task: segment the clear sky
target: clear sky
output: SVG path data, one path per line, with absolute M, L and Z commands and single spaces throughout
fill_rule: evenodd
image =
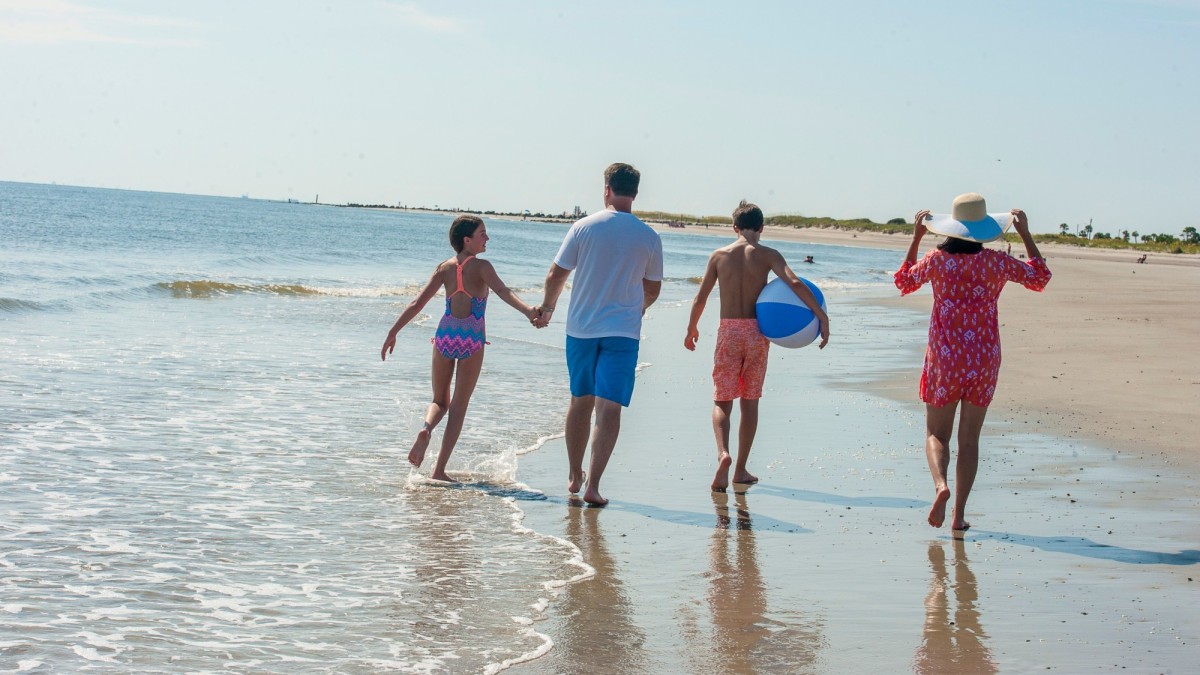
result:
M 1061 221 L 1115 234 L 1121 229 L 1177 234 L 1185 226 L 1200 226 L 1200 170 L 1200 0 L 867 0 L 747 2 L 624 0 L 595 1 L 183 0 L 0 0 L 0 180 L 271 198 L 535 211 L 601 208 L 602 169 L 614 160 L 635 164 L 644 174 L 637 209 L 727 215 L 742 197 L 759 203 L 766 212 L 886 220 L 927 208 L 945 212 L 958 192 L 983 192 L 991 210 L 1026 208 L 1036 231 L 1054 231 Z

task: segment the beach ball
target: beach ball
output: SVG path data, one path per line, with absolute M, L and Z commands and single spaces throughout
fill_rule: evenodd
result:
M 788 284 L 782 278 L 775 278 L 764 287 L 756 302 L 756 311 L 759 328 L 765 337 L 773 343 L 786 348 L 798 348 L 806 346 L 820 335 L 820 323 L 814 314 L 796 295 Z M 821 308 L 826 309 L 825 297 L 816 285 L 804 278 L 800 278 L 816 298 Z

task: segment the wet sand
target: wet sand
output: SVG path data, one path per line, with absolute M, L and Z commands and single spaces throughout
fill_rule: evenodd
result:
M 751 468 L 762 481 L 717 495 L 708 490 L 716 459 L 710 422 L 712 313 L 704 318 L 700 349 L 690 354 L 681 345 L 688 307 L 656 307 L 646 322 L 641 360 L 652 364 L 642 372 L 602 489 L 613 503 L 603 509 L 583 508 L 567 499 L 565 448 L 560 438 L 521 458 L 518 478 L 550 498 L 522 504 L 526 527 L 573 542 L 596 574 L 562 589 L 535 627 L 556 643 L 550 653 L 511 672 L 914 672 L 1082 671 L 1187 672 L 1200 660 L 1200 619 L 1194 609 L 1200 590 L 1200 501 L 1194 488 L 1198 465 L 1187 442 L 1200 377 L 1186 355 L 1194 341 L 1200 268 L 1072 258 L 1045 250 L 1056 277 L 1044 295 L 1011 287 L 1002 298 L 1005 362 L 998 395 L 984 433 L 981 464 L 968 516 L 974 525 L 961 541 L 924 523 L 932 488 L 923 453 L 923 408 L 915 393 L 930 296 L 905 299 L 864 298 L 831 307 L 835 339 L 825 351 L 773 349 Z M 913 360 L 907 369 L 894 355 L 898 347 Z

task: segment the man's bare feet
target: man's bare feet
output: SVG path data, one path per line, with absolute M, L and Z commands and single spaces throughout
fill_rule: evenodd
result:
M 423 461 L 431 436 L 431 431 L 428 426 L 424 426 L 418 433 L 413 445 L 408 456 L 409 463 L 413 466 L 419 468 Z
M 715 492 L 726 492 L 729 480 L 728 475 L 729 469 L 732 463 L 732 457 L 727 453 L 723 453 L 719 457 L 718 467 L 711 486 L 711 490 Z
M 942 487 L 937 493 L 928 515 L 928 522 L 932 527 L 939 528 L 944 524 L 946 506 L 951 494 L 949 487 Z
M 604 506 L 610 501 L 601 496 L 597 490 L 590 485 L 589 485 L 583 496 L 584 501 L 593 506 Z
M 569 476 L 568 491 L 571 494 L 577 494 L 586 482 L 586 472 L 580 471 L 578 476 Z
M 733 479 L 734 483 L 750 484 L 757 483 L 760 479 L 752 474 L 747 471 L 735 472 Z

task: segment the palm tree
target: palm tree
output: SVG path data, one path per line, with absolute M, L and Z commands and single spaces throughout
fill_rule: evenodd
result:
M 1139 232 L 1135 230 L 1136 231 L 1133 231 L 1131 235 L 1135 242 L 1139 241 L 1140 236 Z
M 1060 227 L 1060 234 L 1065 235 L 1069 234 L 1069 225 L 1066 223 L 1061 223 L 1059 227 Z
M 1086 237 L 1086 238 L 1090 239 L 1093 231 L 1093 227 L 1090 223 L 1082 229 L 1083 231 Z
M 1200 234 L 1195 226 L 1189 226 L 1182 229 L 1182 240 L 1188 243 L 1200 243 Z

